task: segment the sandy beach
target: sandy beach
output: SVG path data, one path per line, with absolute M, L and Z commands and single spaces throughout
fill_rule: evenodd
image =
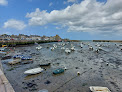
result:
M 122 92 L 122 53 L 120 43 L 103 42 L 97 43 L 103 45 L 99 46 L 103 49 L 98 51 L 98 53 L 94 51 L 99 47 L 96 46 L 97 42 L 83 42 L 86 44 L 83 44 L 83 48 L 80 47 L 81 43 L 82 42 L 72 42 L 68 43 L 68 41 L 64 47 L 67 48 L 71 48 L 71 44 L 75 47 L 75 51 L 71 51 L 71 53 L 69 54 L 65 53 L 65 51 L 61 49 L 62 46 L 57 43 L 49 43 L 39 44 L 43 47 L 42 48 L 41 50 L 36 50 L 37 45 L 18 47 L 16 47 L 14 51 L 10 51 L 8 55 L 13 56 L 19 54 L 25 55 L 32 56 L 33 62 L 32 62 L 28 64 L 24 64 L 22 63 L 14 65 L 10 65 L 7 63 L 13 60 L 13 58 L 9 59 L 1 60 L 1 61 L 3 65 L 4 72 L 6 76 L 16 92 L 38 92 L 39 90 L 46 89 L 50 92 L 90 92 L 89 87 L 92 86 L 103 86 L 108 87 L 111 91 L 112 92 Z M 35 75 L 31 75 L 29 76 L 24 74 L 24 71 L 34 68 L 38 67 L 40 66 L 38 65 L 43 63 L 51 63 L 51 66 L 47 67 L 43 67 L 41 68 L 46 69 L 41 73 Z M 54 75 L 52 74 L 53 70 L 57 69 L 58 68 L 63 68 L 65 67 L 68 69 L 63 73 L 58 75 Z M 53 44 L 57 45 L 57 49 L 56 47 L 52 52 L 50 48 L 53 47 Z M 92 50 L 89 49 L 89 44 L 95 49 Z M 80 72 L 80 75 L 77 75 L 77 72 Z M 46 47 L 50 46 L 49 47 L 49 48 Z M 13 49 L 15 48 L 10 48 Z

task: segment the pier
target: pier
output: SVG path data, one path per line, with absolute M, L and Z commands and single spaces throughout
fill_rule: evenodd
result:
M 6 77 L 3 72 L 1 61 L 0 62 L 0 92 L 15 92 L 13 88 Z

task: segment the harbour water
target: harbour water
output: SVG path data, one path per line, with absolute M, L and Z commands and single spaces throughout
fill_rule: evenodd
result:
M 38 44 L 42 46 L 42 49 L 38 50 L 36 48 L 38 45 L 25 46 L 21 47 L 15 47 L 9 49 L 11 49 L 8 54 L 8 55 L 13 56 L 19 54 L 27 56 L 32 56 L 33 63 L 32 61 L 27 61 L 31 63 L 26 64 L 22 63 L 21 63 L 14 65 L 10 65 L 7 63 L 13 60 L 13 58 L 9 59 L 2 60 L 2 61 L 4 72 L 6 76 L 16 92 L 38 92 L 39 90 L 46 89 L 50 92 L 89 92 L 89 87 L 92 86 L 104 86 L 108 87 L 111 91 L 112 92 L 122 92 L 122 51 L 121 49 L 122 47 L 120 43 L 111 43 L 103 42 L 99 43 L 93 42 L 83 42 L 83 48 L 79 47 L 81 46 L 81 42 L 62 42 L 65 43 L 65 48 L 71 48 L 71 44 L 75 47 L 75 51 L 71 51 L 69 54 L 65 53 L 65 50 L 61 49 L 62 45 L 61 41 L 60 43 L 56 42 L 58 43 L 48 43 Z M 29 69 L 40 67 L 39 64 L 43 64 L 44 63 L 51 63 L 51 66 L 47 67 L 41 67 L 45 70 L 43 72 L 35 75 L 25 75 L 24 72 L 25 71 Z M 63 68 L 66 67 L 67 69 L 64 73 L 56 75 L 53 75 L 53 70 L 57 69 L 58 68 Z M 102 44 L 99 46 L 103 49 L 98 52 L 94 51 L 98 48 L 98 44 Z M 53 50 L 49 49 L 55 44 L 58 47 Z M 89 46 L 93 46 L 93 50 L 89 50 Z M 77 75 L 77 72 L 80 72 L 80 75 Z

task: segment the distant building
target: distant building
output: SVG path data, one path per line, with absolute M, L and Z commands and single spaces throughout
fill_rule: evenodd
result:
M 61 37 L 59 35 L 55 35 L 57 36 L 54 36 L 56 41 L 61 41 Z
M 48 37 L 48 36 L 43 35 L 42 37 L 37 35 L 30 35 L 30 36 L 22 34 L 16 35 L 12 35 L 2 34 L 1 36 L 0 34 L 0 39 L 1 41 L 12 40 L 29 40 L 27 41 L 32 40 L 40 40 L 45 41 L 49 40 L 52 41 L 56 40 L 57 41 L 61 41 L 62 40 L 60 36 L 59 35 L 53 36 Z

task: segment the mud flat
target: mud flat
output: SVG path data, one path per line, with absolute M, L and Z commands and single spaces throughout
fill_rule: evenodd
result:
M 40 44 L 43 48 L 40 50 L 36 50 L 36 45 L 31 46 L 27 47 L 16 47 L 15 50 L 10 52 L 9 55 L 13 56 L 14 55 L 18 54 L 27 55 L 31 55 L 33 59 L 33 63 L 25 64 L 21 63 L 16 65 L 10 65 L 7 63 L 13 59 L 7 59 L 2 61 L 4 72 L 6 76 L 12 85 L 15 91 L 16 92 L 37 92 L 42 89 L 46 89 L 50 92 L 89 92 L 89 86 L 104 86 L 108 87 L 111 91 L 112 92 L 122 92 L 122 53 L 120 43 L 97 43 L 99 44 L 104 44 L 100 47 L 104 48 L 97 53 L 95 51 L 96 47 L 97 48 L 95 45 L 96 43 L 94 42 L 85 43 L 85 46 L 84 44 L 82 49 L 80 46 L 81 42 L 73 42 L 71 43 L 66 43 L 65 48 L 70 48 L 72 43 L 74 45 L 76 50 L 71 52 L 70 54 L 66 54 L 64 50 L 61 50 L 61 46 L 58 45 L 58 43 L 48 43 Z M 40 66 L 38 65 L 44 63 L 51 63 L 51 66 L 47 67 L 41 67 L 45 69 L 42 73 L 28 76 L 24 74 L 24 71 L 34 68 L 38 67 Z M 64 73 L 57 75 L 53 75 L 52 73 L 54 69 L 61 68 L 62 67 L 67 67 L 67 69 Z M 57 44 L 57 48 L 52 51 L 47 46 L 51 47 L 54 45 L 52 44 Z M 88 44 L 92 45 L 94 49 L 94 50 L 89 50 L 88 45 Z M 78 70 L 81 74 L 82 75 L 77 75 Z

